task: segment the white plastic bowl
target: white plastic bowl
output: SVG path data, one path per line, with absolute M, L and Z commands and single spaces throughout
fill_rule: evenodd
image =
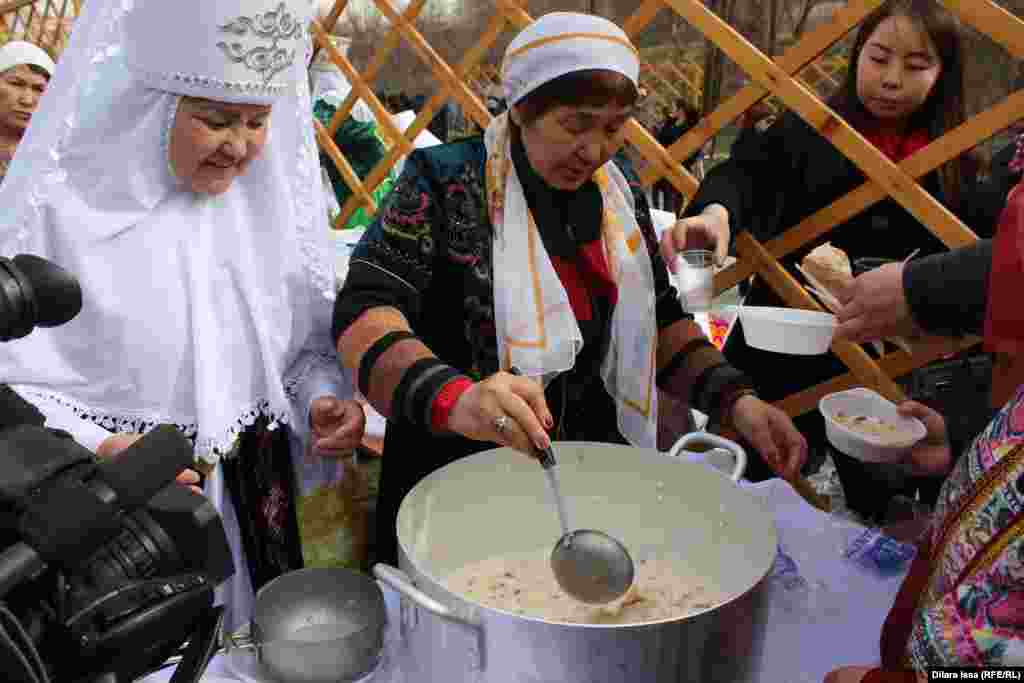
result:
M 857 388 L 827 395 L 819 401 L 819 409 L 826 421 L 826 436 L 833 446 L 841 452 L 865 462 L 890 463 L 902 461 L 917 442 L 926 436 L 927 430 L 920 420 L 900 415 L 895 404 L 868 388 Z M 866 416 L 881 419 L 899 428 L 903 438 L 877 436 L 852 429 L 834 419 L 838 413 L 854 416 Z
M 780 353 L 800 355 L 817 355 L 826 353 L 829 349 L 837 323 L 835 316 L 828 313 L 798 309 L 754 306 L 733 307 L 742 324 L 747 344 L 758 349 Z

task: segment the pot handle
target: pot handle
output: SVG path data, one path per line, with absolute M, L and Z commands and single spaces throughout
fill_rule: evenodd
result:
M 377 579 L 383 582 L 403 596 L 410 600 L 419 607 L 439 617 L 456 623 L 475 631 L 482 633 L 482 626 L 479 622 L 458 614 L 452 609 L 426 594 L 415 586 L 405 572 L 386 564 L 378 563 L 373 566 L 373 572 Z
M 734 483 L 738 483 L 746 470 L 747 458 L 745 451 L 738 443 L 705 431 L 697 431 L 683 435 L 671 448 L 668 453 L 668 457 L 677 457 L 685 447 L 694 443 L 707 444 L 727 451 L 735 458 L 735 465 L 730 477 Z
M 471 655 L 471 668 L 484 671 L 484 647 L 485 641 L 483 625 L 477 621 L 458 614 L 452 609 L 426 594 L 415 586 L 405 572 L 384 563 L 376 563 L 373 568 L 374 575 L 381 581 L 396 591 L 403 597 L 408 598 L 417 606 L 436 616 L 449 621 L 472 632 L 476 642 Z

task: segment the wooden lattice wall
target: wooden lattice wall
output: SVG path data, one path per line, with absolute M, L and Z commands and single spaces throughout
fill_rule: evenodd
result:
M 81 0 L 0 0 L 0 29 L 3 33 L 3 41 L 22 40 L 32 42 L 46 50 L 57 59 L 65 45 L 74 21 L 80 12 Z
M 627 139 L 647 161 L 641 180 L 647 186 L 664 177 L 686 195 L 692 196 L 698 183 L 680 163 L 757 102 L 770 95 L 802 117 L 863 171 L 867 182 L 769 242 L 760 244 L 746 231 L 737 236 L 738 263 L 715 277 L 716 291 L 727 290 L 754 273 L 765 279 L 791 307 L 821 310 L 815 299 L 780 265 L 779 260 L 859 212 L 890 195 L 952 249 L 973 242 L 977 236 L 920 186 L 915 180 L 1008 127 L 1024 113 L 1024 91 L 1018 91 L 899 164 L 893 163 L 830 109 L 799 75 L 858 25 L 883 0 L 850 0 L 833 18 L 806 35 L 775 59 L 770 59 L 698 0 L 642 0 L 637 11 L 622 24 L 626 33 L 635 38 L 661 11 L 675 12 L 713 42 L 748 75 L 750 83 L 711 112 L 701 123 L 666 150 L 635 120 L 628 125 Z M 312 28 L 319 49 L 325 49 L 354 86 L 328 130 L 317 124 L 318 140 L 354 191 L 335 223 L 341 227 L 360 205 L 377 210 L 370 193 L 384 178 L 398 157 L 411 151 L 413 141 L 448 98 L 454 98 L 472 120 L 485 127 L 490 117 L 467 77 L 475 74 L 485 53 L 504 32 L 522 30 L 532 19 L 515 0 L 493 0 L 494 13 L 476 45 L 456 64 L 446 63 L 416 29 L 415 22 L 427 0 L 414 0 L 400 13 L 391 0 L 372 0 L 393 27 L 362 74 L 328 42 L 328 35 L 348 1 L 338 0 L 331 14 Z M 869 386 L 895 401 L 902 398 L 902 391 L 892 379 L 952 351 L 951 344 L 916 345 L 913 356 L 902 350 L 887 354 L 876 362 L 856 344 L 836 341 L 832 349 L 850 370 L 847 374 L 779 402 L 792 415 L 812 410 L 824 393 L 858 385 Z M 405 135 L 396 128 L 372 90 L 385 62 L 401 41 L 406 41 L 431 70 L 438 87 Z M 361 183 L 330 138 L 359 97 L 375 111 L 391 151 Z M 987 35 L 1017 59 L 1024 57 L 1024 22 L 989 0 L 943 0 L 945 5 L 966 24 Z M 963 347 L 977 340 L 964 340 Z

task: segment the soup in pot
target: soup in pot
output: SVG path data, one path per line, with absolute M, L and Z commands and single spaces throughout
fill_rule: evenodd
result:
M 726 599 L 715 588 L 712 582 L 695 577 L 679 563 L 666 558 L 641 559 L 636 562 L 636 577 L 633 585 L 624 597 L 607 605 L 590 605 L 576 601 L 561 590 L 549 565 L 550 548 L 529 553 L 492 557 L 462 567 L 448 577 L 445 584 L 448 589 L 468 600 L 495 609 L 554 622 L 601 624 L 633 624 L 680 618 L 716 605 Z

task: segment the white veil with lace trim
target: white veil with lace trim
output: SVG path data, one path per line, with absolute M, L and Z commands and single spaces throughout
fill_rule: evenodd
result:
M 38 405 L 59 404 L 113 431 L 144 431 L 160 423 L 174 423 L 196 439 L 197 454 L 212 459 L 230 449 L 238 433 L 262 414 L 277 422 L 293 418 L 287 388 L 302 380 L 310 354 L 336 364 L 328 331 L 334 293 L 334 274 L 319 175 L 306 67 L 311 51 L 308 23 L 312 9 L 309 0 L 94 0 L 85 4 L 68 46 L 0 190 L 0 250 L 5 256 L 33 252 L 58 263 L 80 278 L 84 309 L 71 323 L 0 346 L 0 376 Z M 223 195 L 203 197 L 179 186 L 168 165 L 169 136 L 182 95 L 240 103 L 273 104 L 268 140 L 262 153 Z

